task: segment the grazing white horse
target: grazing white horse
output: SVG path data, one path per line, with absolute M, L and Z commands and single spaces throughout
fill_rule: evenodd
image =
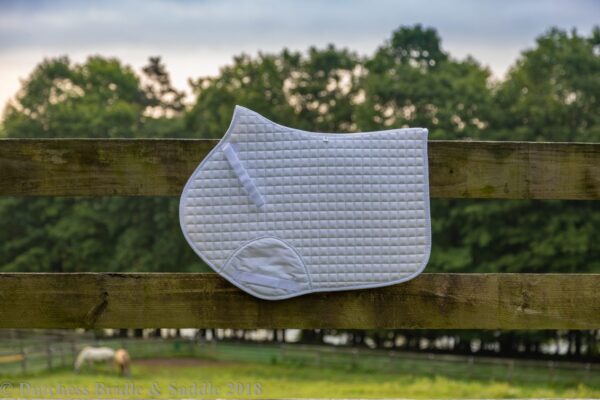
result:
M 95 347 L 85 346 L 78 355 L 75 362 L 75 372 L 78 374 L 82 367 L 86 362 L 91 368 L 95 362 L 104 362 L 111 363 L 115 358 L 115 352 L 112 348 L 106 347 Z

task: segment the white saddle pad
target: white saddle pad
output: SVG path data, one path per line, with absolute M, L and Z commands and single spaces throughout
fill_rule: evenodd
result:
M 302 131 L 279 125 L 248 109 L 237 106 L 228 132 L 192 174 L 183 191 L 180 204 L 180 223 L 186 239 L 198 255 L 213 269 L 242 290 L 262 299 L 283 299 L 312 292 L 370 288 L 394 284 L 414 278 L 423 270 L 429 258 L 431 242 L 428 182 L 427 129 L 417 128 L 347 134 L 325 134 Z

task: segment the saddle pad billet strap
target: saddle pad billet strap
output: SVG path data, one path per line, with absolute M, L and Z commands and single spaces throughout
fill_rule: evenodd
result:
M 223 146 L 223 152 L 229 164 L 237 176 L 240 182 L 250 198 L 257 207 L 262 207 L 265 203 L 264 199 L 253 180 L 249 175 L 247 171 L 244 167 L 233 147 L 231 144 L 228 143 Z
M 253 273 L 247 272 L 237 271 L 232 275 L 237 279 L 247 283 L 270 287 L 272 288 L 281 289 L 292 291 L 299 290 L 301 286 L 295 281 L 262 274 Z

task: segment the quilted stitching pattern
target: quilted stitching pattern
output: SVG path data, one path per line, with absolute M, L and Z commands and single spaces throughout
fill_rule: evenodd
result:
M 224 138 L 190 178 L 181 199 L 180 215 L 182 227 L 190 244 L 218 273 L 233 253 L 244 244 L 259 237 L 274 236 L 289 242 L 301 256 L 309 273 L 313 290 L 331 290 L 375 286 L 402 280 L 419 273 L 427 262 L 430 247 L 429 206 L 426 147 L 427 130 L 419 128 L 402 129 L 380 132 L 352 134 L 318 134 L 291 129 L 274 123 L 247 109 L 237 107 L 232 125 Z M 260 209 L 252 202 L 225 158 L 221 147 L 225 142 L 232 145 L 266 202 Z

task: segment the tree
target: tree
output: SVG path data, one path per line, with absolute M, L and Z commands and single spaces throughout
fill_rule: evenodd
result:
M 331 45 L 322 50 L 310 47 L 307 56 L 285 50 L 278 54 L 260 54 L 255 58 L 245 55 L 235 57 L 233 65 L 222 68 L 220 76 L 200 78 L 191 82 L 197 97 L 196 102 L 186 115 L 186 126 L 189 130 L 205 137 L 219 138 L 224 134 L 230 122 L 233 108 L 236 104 L 250 106 L 256 111 L 280 123 L 306 129 L 328 131 L 349 131 L 353 130 L 352 100 L 356 93 L 356 81 L 358 56 L 346 50 L 339 50 Z
M 419 24 L 414 27 L 402 27 L 394 32 L 391 39 L 378 49 L 373 57 L 364 63 L 367 70 L 360 81 L 360 90 L 364 99 L 357 111 L 357 122 L 360 130 L 370 130 L 397 127 L 420 126 L 430 128 L 430 138 L 444 138 L 479 137 L 488 125 L 491 94 L 489 87 L 490 72 L 470 57 L 462 61 L 452 59 L 442 48 L 440 39 L 435 29 L 423 29 Z
M 0 200 L 0 268 L 5 271 L 165 271 L 202 269 L 202 264 L 193 253 L 181 235 L 177 216 L 177 198 L 114 198 L 72 199 L 48 198 L 22 199 L 6 198 Z M 181 111 L 181 97 L 170 86 L 168 76 L 159 59 L 151 59 L 143 85 L 139 76 L 115 59 L 91 57 L 83 64 L 72 64 L 67 57 L 44 60 L 24 83 L 14 102 L 5 111 L 4 130 L 9 137 L 144 137 L 168 134 L 181 127 L 181 118 L 154 117 L 148 114 L 157 113 L 162 115 Z
M 435 269 L 449 271 L 512 272 L 585 272 L 600 271 L 600 248 L 594 243 L 600 232 L 600 206 L 596 202 L 541 201 L 463 201 L 434 202 L 433 210 L 434 248 L 430 265 Z M 505 80 L 494 88 L 492 113 L 489 119 L 489 128 L 482 131 L 480 136 L 491 139 L 570 141 L 600 140 L 597 87 L 600 77 L 600 54 L 598 50 L 598 29 L 588 38 L 553 29 L 537 39 L 537 46 L 523 53 Z M 572 100 L 566 102 L 567 93 L 577 93 Z
M 297 56 L 285 51 L 280 56 L 261 54 L 255 59 L 247 55 L 234 57 L 233 65 L 222 68 L 218 76 L 199 78 L 190 82 L 197 97 L 196 102 L 185 116 L 187 129 L 203 137 L 212 138 L 220 138 L 226 131 L 231 119 L 232 111 L 235 105 L 248 106 L 268 117 L 277 117 L 277 121 L 285 123 L 293 120 L 294 111 L 288 103 L 284 91 L 285 78 L 290 75 L 294 63 Z
M 164 116 L 169 117 L 181 114 L 185 109 L 185 93 L 175 88 L 172 84 L 165 65 L 161 61 L 161 57 L 150 57 L 148 65 L 142 69 L 147 79 L 143 87 L 149 102 L 148 106 L 150 107 L 149 114 L 153 116 Z
M 600 28 L 596 27 L 588 38 L 581 36 L 574 30 L 570 33 L 556 28 L 550 29 L 547 33 L 539 37 L 534 48 L 524 51 L 500 86 L 495 97 L 498 105 L 495 109 L 492 129 L 502 138 L 517 137 L 524 140 L 583 141 L 600 141 L 600 135 L 600 39 Z

